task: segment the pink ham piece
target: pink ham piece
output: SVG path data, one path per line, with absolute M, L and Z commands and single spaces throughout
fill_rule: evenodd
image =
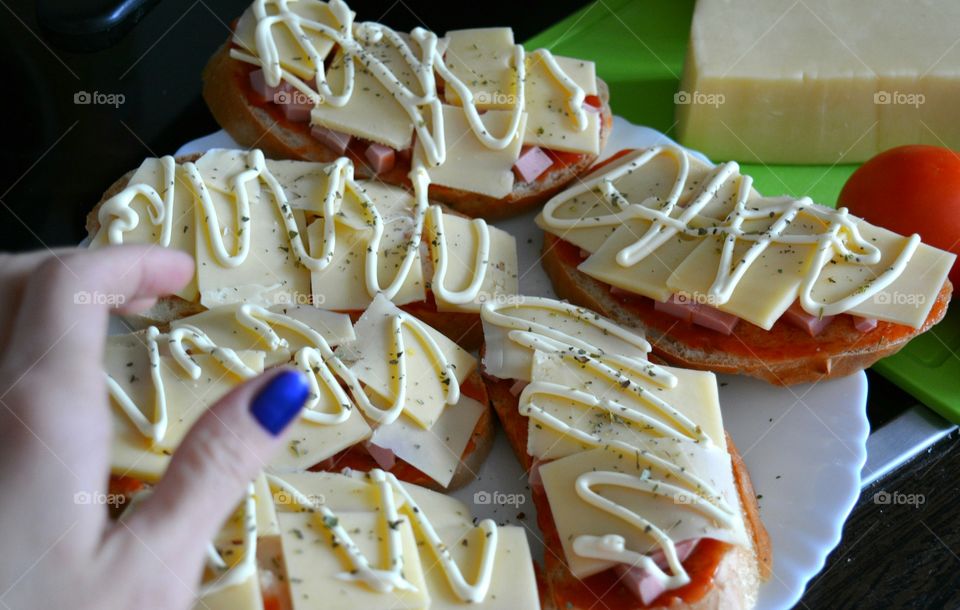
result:
M 688 299 L 679 299 L 677 294 L 672 294 L 666 302 L 654 301 L 654 309 L 668 314 L 688 322 L 692 322 L 694 312 L 697 308 L 696 304 Z
M 645 605 L 649 605 L 667 589 L 651 574 L 645 569 L 641 567 L 618 564 L 615 569 L 623 584 Z M 681 562 L 685 561 L 696 547 L 700 539 L 692 539 L 679 542 L 675 544 L 678 558 Z M 667 570 L 666 558 L 659 548 L 649 555 L 662 570 Z
M 285 116 L 289 121 L 297 123 L 308 123 L 310 120 L 311 112 L 315 105 L 308 102 L 304 103 L 288 102 L 281 104 Z M 298 91 L 295 99 L 299 99 L 303 94 Z
M 396 150 L 377 143 L 371 143 L 366 149 L 364 154 L 370 168 L 373 173 L 378 175 L 389 171 L 394 167 L 396 160 Z
M 819 335 L 833 320 L 833 316 L 824 316 L 820 317 L 808 313 L 800 306 L 799 301 L 793 303 L 782 316 L 791 324 L 805 331 L 812 337 Z
M 521 380 L 516 380 L 510 388 L 510 393 L 514 396 L 519 396 L 522 392 L 524 388 L 528 385 L 528 382 Z
M 692 323 L 708 328 L 726 335 L 730 335 L 737 324 L 739 320 L 738 316 L 724 312 L 710 306 L 700 304 L 695 306 L 692 316 Z
M 858 316 L 853 316 L 854 328 L 860 332 L 865 333 L 871 331 L 876 328 L 878 324 L 878 320 L 874 318 L 866 318 Z
M 523 182 L 531 182 L 537 179 L 541 175 L 553 164 L 553 160 L 540 148 L 536 146 L 525 147 L 513 167 L 514 174 Z
M 390 470 L 396 465 L 396 457 L 393 451 L 387 448 L 381 447 L 367 440 L 364 445 L 370 455 L 383 470 Z
M 311 135 L 333 151 L 342 156 L 346 151 L 351 139 L 350 135 L 318 125 L 311 126 Z
M 262 69 L 258 69 L 250 72 L 249 77 L 250 86 L 256 95 L 258 101 L 265 103 L 274 101 L 274 97 L 279 90 L 279 87 L 271 87 L 266 83 L 264 74 Z

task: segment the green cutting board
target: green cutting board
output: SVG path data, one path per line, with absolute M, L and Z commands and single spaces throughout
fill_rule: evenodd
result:
M 672 136 L 676 127 L 673 101 L 681 76 L 694 4 L 693 0 L 601 0 L 590 4 L 526 42 L 529 49 L 544 47 L 560 55 L 589 59 L 596 62 L 598 75 L 609 85 L 612 111 L 634 123 L 653 127 Z M 960 310 L 954 305 L 945 320 L 933 329 L 915 339 L 897 354 L 877 363 L 873 368 L 951 421 L 960 422 Z M 759 192 L 772 195 L 810 196 L 816 202 L 833 206 L 842 187 L 857 165 L 805 166 L 743 164 L 743 172 L 753 175 Z

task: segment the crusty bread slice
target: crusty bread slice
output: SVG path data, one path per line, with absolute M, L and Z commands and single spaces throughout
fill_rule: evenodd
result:
M 265 107 L 252 102 L 249 93 L 249 73 L 254 66 L 229 57 L 231 43 L 228 39 L 210 59 L 203 72 L 203 96 L 216 120 L 240 145 L 262 149 L 268 157 L 329 162 L 339 155 L 310 135 L 309 125 L 284 121 L 278 109 L 274 114 Z M 512 193 L 501 199 L 437 185 L 430 185 L 429 195 L 431 199 L 442 203 L 465 215 L 493 220 L 514 216 L 541 205 L 575 178 L 588 170 L 598 157 L 584 154 L 576 163 L 564 166 L 556 164 L 544 176 L 532 182 L 517 182 Z M 598 79 L 598 91 L 601 102 L 601 151 L 612 128 L 612 114 L 609 104 L 609 92 L 605 83 Z M 409 181 L 404 170 L 397 169 L 377 176 L 384 182 L 409 187 Z M 365 170 L 362 160 L 354 159 L 358 176 Z
M 857 332 L 848 316 L 839 317 L 815 338 L 779 320 L 769 332 L 747 323 L 738 324 L 732 333 L 733 343 L 715 331 L 694 327 L 694 333 L 681 321 L 653 309 L 652 303 L 643 306 L 610 293 L 610 286 L 578 270 L 578 248 L 549 233 L 544 235 L 542 264 L 560 298 L 593 310 L 627 328 L 635 329 L 646 336 L 653 346 L 653 351 L 669 363 L 681 367 L 752 376 L 777 385 L 788 385 L 846 376 L 869 367 L 878 360 L 897 352 L 911 339 L 938 323 L 945 315 L 952 291 L 952 284 L 946 280 L 924 324 L 917 329 L 881 321 L 873 331 Z M 737 348 L 737 353 L 715 347 L 721 339 Z
M 482 342 L 482 327 L 478 313 L 456 312 L 439 312 L 430 294 L 427 300 L 402 305 L 401 308 L 440 332 L 468 351 L 476 350 Z M 125 319 L 134 330 L 153 325 L 162 325 L 206 310 L 199 302 L 186 300 L 174 295 L 161 298 L 151 309 L 136 315 L 126 316 Z M 99 201 L 88 214 L 86 218 L 86 229 L 90 239 L 100 230 L 99 211 L 105 202 L 125 188 L 136 171 L 132 169 L 114 182 L 105 192 Z M 196 154 L 178 157 L 176 162 L 181 163 L 197 160 L 201 155 Z M 363 312 L 349 312 L 355 319 Z
M 753 548 L 730 546 L 718 566 L 713 578 L 712 587 L 697 601 L 689 603 L 676 600 L 669 606 L 670 610 L 715 610 L 733 608 L 750 608 L 755 605 L 760 584 L 770 576 L 772 568 L 772 551 L 768 534 L 760 518 L 757 500 L 748 471 L 731 438 L 727 435 L 727 444 L 747 529 Z M 518 397 L 509 392 L 514 380 L 504 380 L 484 375 L 490 400 L 516 456 L 528 473 L 533 465 L 533 459 L 527 452 L 528 423 L 526 418 L 518 412 Z M 592 597 L 587 588 L 583 588 L 587 600 L 569 599 L 560 590 L 580 586 L 579 581 L 569 572 L 558 552 L 548 550 L 545 557 L 545 568 L 551 603 L 556 607 L 583 610 L 609 605 Z M 534 493 L 541 528 L 545 530 L 542 518 L 553 519 L 549 515 L 549 506 L 543 494 Z M 666 610 L 667 606 L 650 606 L 655 610 Z M 631 599 L 629 594 L 617 598 Z M 639 609 L 643 606 L 637 601 L 635 608 Z M 631 606 L 623 606 L 624 610 L 631 610 Z M 547 544 L 552 548 L 548 535 Z M 584 606 L 580 601 L 590 602 Z

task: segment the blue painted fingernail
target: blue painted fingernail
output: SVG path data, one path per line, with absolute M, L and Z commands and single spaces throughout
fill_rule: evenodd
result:
M 307 381 L 304 375 L 298 371 L 290 370 L 276 375 L 254 398 L 250 407 L 251 413 L 264 429 L 274 436 L 278 436 L 299 413 L 307 399 L 310 391 Z

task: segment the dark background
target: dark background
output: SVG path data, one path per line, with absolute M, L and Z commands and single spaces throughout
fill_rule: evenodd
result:
M 34 2 L 21 0 L 0 0 L 0 61 L 6 80 L 0 90 L 0 117 L 6 138 L 0 149 L 0 250 L 21 250 L 78 243 L 85 235 L 84 216 L 113 181 L 147 157 L 172 153 L 183 143 L 218 129 L 200 97 L 200 73 L 209 56 L 229 37 L 228 24 L 244 11 L 250 0 L 162 1 L 110 48 L 93 52 L 74 52 L 47 36 L 38 23 Z M 960 568 L 960 520 L 956 519 L 960 442 L 955 435 L 865 492 L 844 528 L 842 544 L 832 553 L 823 571 L 811 582 L 799 608 L 959 608 L 958 572 Z M 538 4 L 502 0 L 429 2 L 351 0 L 360 20 L 381 20 L 402 31 L 421 25 L 441 33 L 449 29 L 498 25 L 512 25 L 518 40 L 525 40 L 587 3 L 582 0 L 561 0 Z M 868 413 L 874 430 L 914 402 L 905 393 L 871 373 Z M 926 503 L 922 507 L 876 505 L 871 498 L 879 489 L 925 495 Z M 122 94 L 126 102 L 119 107 L 74 104 L 74 95 L 79 91 Z M 82 3 L 109 4 L 111 0 L 62 0 L 61 5 L 75 11 Z
M 202 101 L 200 74 L 208 58 L 229 36 L 229 25 L 249 4 L 249 0 L 161 1 L 112 47 L 94 52 L 73 52 L 45 32 L 38 22 L 36 5 L 30 0 L 1 0 L 0 5 L 0 59 L 7 80 L 0 89 L 0 124 L 5 130 L 0 179 L 0 250 L 21 250 L 75 244 L 84 237 L 84 216 L 116 178 L 139 165 L 143 157 L 170 154 L 187 141 L 219 129 Z M 513 26 L 517 40 L 527 39 L 587 3 L 581 0 L 556 0 L 537 8 L 519 1 L 487 0 L 481 2 L 350 1 L 360 20 L 382 21 L 401 31 L 423 26 L 440 33 L 450 29 L 503 25 Z M 78 91 L 124 94 L 126 102 L 119 107 L 73 104 Z M 111 0 L 60 0 L 63 8 L 75 9 L 80 4 L 109 5 Z

